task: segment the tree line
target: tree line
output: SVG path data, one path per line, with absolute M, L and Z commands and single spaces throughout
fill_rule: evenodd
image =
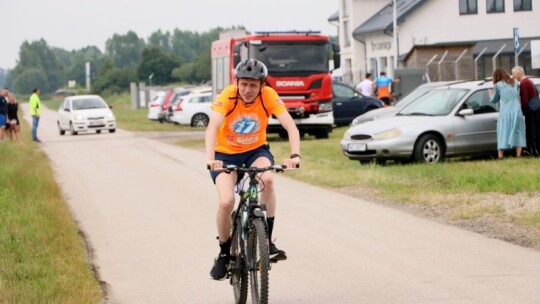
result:
M 50 93 L 67 86 L 68 80 L 75 80 L 78 85 L 84 87 L 86 82 L 85 64 L 90 61 L 91 69 L 92 93 L 114 93 L 127 90 L 130 82 L 147 81 L 152 73 L 152 85 L 163 85 L 175 82 L 197 83 L 211 79 L 210 68 L 210 49 L 212 41 L 217 40 L 223 28 L 218 27 L 202 33 L 187 31 L 176 29 L 172 32 L 155 31 L 145 40 L 141 38 L 134 32 L 130 31 L 125 34 L 115 34 L 106 41 L 104 53 L 95 46 L 88 46 L 78 50 L 68 51 L 64 49 L 49 46 L 44 39 L 30 42 L 26 41 L 20 46 L 18 63 L 7 75 L 5 85 L 17 93 L 30 93 L 34 87 L 39 86 L 42 92 Z

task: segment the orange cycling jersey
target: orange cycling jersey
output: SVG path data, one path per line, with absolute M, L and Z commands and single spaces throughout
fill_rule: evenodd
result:
M 224 89 L 212 105 L 213 110 L 220 113 L 225 116 L 225 120 L 218 130 L 215 151 L 230 154 L 236 154 L 252 150 L 266 144 L 266 130 L 268 123 L 268 119 L 271 114 L 276 116 L 287 110 L 275 90 L 266 86 L 262 89 L 261 93 L 252 104 L 246 106 L 242 101 L 238 93 L 237 86 L 233 84 Z

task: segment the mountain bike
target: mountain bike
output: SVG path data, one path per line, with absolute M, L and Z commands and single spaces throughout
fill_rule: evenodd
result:
M 277 165 L 259 168 L 254 167 L 250 168 L 239 167 L 232 165 L 227 165 L 218 171 L 244 173 L 245 177 L 235 186 L 240 199 L 238 207 L 232 214 L 232 233 L 231 258 L 227 276 L 233 288 L 235 303 L 240 304 L 246 303 L 248 294 L 248 276 L 250 281 L 252 304 L 268 304 L 269 292 L 269 272 L 272 263 L 278 262 L 269 258 L 269 241 L 267 232 L 268 230 L 265 212 L 266 206 L 259 203 L 259 179 L 258 174 L 267 171 L 282 172 L 288 169 L 282 165 Z M 247 190 L 243 185 L 248 182 Z

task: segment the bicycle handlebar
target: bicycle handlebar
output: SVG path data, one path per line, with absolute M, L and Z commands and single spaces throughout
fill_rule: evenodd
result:
M 288 168 L 284 165 L 276 165 L 264 167 L 253 167 L 247 168 L 243 167 L 239 167 L 235 165 L 224 165 L 223 168 L 218 168 L 212 171 L 219 172 L 229 172 L 236 171 L 250 173 L 259 173 L 263 172 L 268 171 L 282 172 L 288 170 L 293 170 L 299 168 L 299 165 L 296 166 L 296 168 Z M 207 165 L 207 169 L 210 170 L 210 165 Z

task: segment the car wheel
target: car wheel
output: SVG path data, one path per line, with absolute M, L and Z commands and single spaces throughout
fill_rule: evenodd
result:
M 109 129 L 110 134 L 111 133 L 115 133 L 116 129 Z
M 199 114 L 195 114 L 192 118 L 191 125 L 193 127 L 205 127 L 207 126 L 209 121 L 209 117 L 206 115 L 201 113 L 197 113 Z
M 96 133 L 99 134 L 101 133 L 101 130 L 96 130 Z
M 58 129 L 59 135 L 63 135 L 65 134 L 65 130 L 62 129 L 59 122 L 57 122 Z
M 74 127 L 72 122 L 70 122 L 70 132 L 72 135 L 76 135 L 79 133 L 75 131 Z
M 432 134 L 427 134 L 420 137 L 416 143 L 413 153 L 413 160 L 417 162 L 421 162 L 431 164 L 441 162 L 443 159 L 443 147 L 440 139 Z

